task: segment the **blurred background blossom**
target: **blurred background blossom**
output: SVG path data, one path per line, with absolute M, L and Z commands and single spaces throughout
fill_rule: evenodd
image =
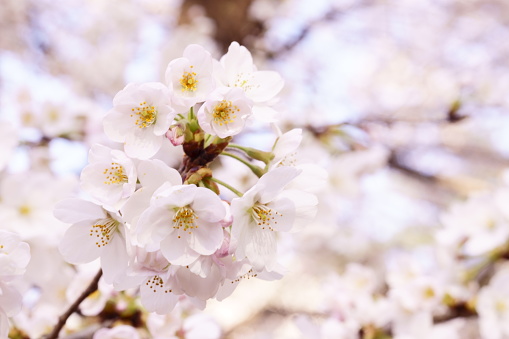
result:
M 320 201 L 318 217 L 300 233 L 284 235 L 282 257 L 289 270 L 281 281 L 245 280 L 228 300 L 209 302 L 203 316 L 177 308 L 172 332 L 181 333 L 201 319 L 216 337 L 233 338 L 509 338 L 507 322 L 508 293 L 495 294 L 507 279 L 509 228 L 509 93 L 509 2 L 500 0 L 232 0 L 65 1 L 3 0 L 0 9 L 0 228 L 18 233 L 31 246 L 32 260 L 19 287 L 25 294 L 24 309 L 12 322 L 31 337 L 42 336 L 66 303 L 65 290 L 81 279 L 85 271 L 72 269 L 59 257 L 55 249 L 64 229 L 52 215 L 53 203 L 78 191 L 76 183 L 92 143 L 109 143 L 102 130 L 102 118 L 111 107 L 112 97 L 129 82 L 163 81 L 167 62 L 181 55 L 187 44 L 201 44 L 218 59 L 234 40 L 251 50 L 259 69 L 277 70 L 286 82 L 277 106 L 284 131 L 302 127 L 304 140 L 298 154 L 299 162 L 320 164 L 330 174 L 326 187 L 316 187 Z M 275 137 L 268 127 L 253 123 L 242 137 L 244 143 L 268 151 Z M 247 184 L 244 168 L 216 170 L 240 187 Z M 151 315 L 149 328 L 164 327 L 158 318 Z M 187 338 L 205 338 L 196 328 Z M 102 330 L 100 338 L 109 338 L 108 331 Z M 59 285 L 52 284 L 58 271 Z M 101 293 L 113 293 L 105 287 Z

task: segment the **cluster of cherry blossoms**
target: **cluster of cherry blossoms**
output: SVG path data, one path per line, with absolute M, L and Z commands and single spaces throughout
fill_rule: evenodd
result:
M 138 289 L 142 304 L 149 311 L 167 315 L 184 296 L 202 308 L 210 297 L 221 300 L 230 295 L 241 280 L 253 277 L 270 280 L 281 277 L 283 268 L 278 261 L 278 234 L 298 229 L 315 214 L 317 199 L 313 194 L 300 188 L 312 173 L 324 174 L 316 165 L 297 166 L 291 161 L 302 137 L 299 129 L 282 134 L 275 124 L 278 112 L 271 107 L 284 84 L 277 72 L 256 70 L 249 50 L 233 42 L 227 52 L 218 62 L 200 45 L 188 45 L 182 57 L 170 62 L 166 71 L 166 83 L 129 84 L 114 97 L 112 109 L 104 117 L 104 129 L 107 136 L 120 146 L 114 149 L 98 144 L 93 145 L 89 154 L 89 163 L 81 173 L 81 187 L 89 197 L 68 199 L 56 204 L 55 216 L 63 222 L 72 224 L 65 233 L 59 247 L 65 260 L 73 264 L 85 264 L 99 258 L 105 282 L 114 286 L 117 291 Z M 214 177 L 213 166 L 219 155 L 231 156 L 244 164 L 253 172 L 254 183 L 245 193 Z M 253 121 L 272 124 L 279 134 L 270 152 L 233 144 L 231 140 Z M 181 163 L 177 170 L 168 165 L 177 161 L 171 157 L 180 157 Z M 227 200 L 228 195 L 218 185 L 234 193 L 235 197 Z

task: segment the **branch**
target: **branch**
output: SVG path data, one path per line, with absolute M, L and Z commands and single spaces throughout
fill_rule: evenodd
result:
M 78 310 L 80 304 L 90 295 L 95 292 L 98 288 L 98 282 L 102 275 L 102 269 L 100 269 L 90 284 L 86 289 L 77 299 L 73 304 L 69 306 L 65 313 L 60 316 L 58 322 L 53 329 L 53 330 L 49 335 L 44 338 L 47 339 L 54 339 L 58 338 L 59 333 L 64 326 L 67 320 L 70 316 L 72 314 Z
M 415 179 L 422 180 L 428 182 L 436 183 L 440 180 L 436 176 L 424 173 L 417 170 L 406 165 L 406 164 L 402 163 L 399 157 L 395 152 L 391 152 L 390 156 L 388 160 L 388 164 L 390 167 L 398 170 Z

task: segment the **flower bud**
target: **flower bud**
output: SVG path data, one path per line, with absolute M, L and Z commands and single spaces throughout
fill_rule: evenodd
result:
M 185 133 L 186 125 L 183 123 L 179 122 L 171 126 L 166 134 L 166 136 L 174 146 L 178 146 L 183 144 L 185 137 Z

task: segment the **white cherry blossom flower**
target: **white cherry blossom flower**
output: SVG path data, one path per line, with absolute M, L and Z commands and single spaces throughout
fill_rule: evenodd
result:
M 200 125 L 204 131 L 210 134 L 219 136 L 220 138 L 224 138 L 235 135 L 241 132 L 245 124 L 246 120 L 252 113 L 252 101 L 246 97 L 244 91 L 238 88 L 219 87 L 211 94 L 200 108 L 197 115 Z
M 136 184 L 137 178 L 135 165 L 132 160 L 126 156 L 124 152 L 117 150 L 113 150 L 105 146 L 97 144 L 93 145 L 89 153 L 89 164 L 82 170 L 81 177 L 81 186 L 84 191 L 88 193 L 99 202 L 108 206 L 112 206 L 118 209 L 136 189 Z
M 206 97 L 215 89 L 215 81 L 212 75 L 213 65 L 213 60 L 209 52 L 199 45 L 193 44 L 184 49 L 183 57 L 172 60 L 169 64 L 165 73 L 166 81 L 170 89 L 174 103 L 186 110 L 193 106 L 194 104 L 205 101 Z
M 281 195 L 286 185 L 299 175 L 300 171 L 291 167 L 281 167 L 273 170 L 261 177 L 257 183 L 240 198 L 233 199 L 231 203 L 231 209 L 233 217 L 232 232 L 232 237 L 237 243 L 236 255 L 239 260 L 247 258 L 256 270 L 260 271 L 265 268 L 270 271 L 276 266 L 277 232 L 292 230 L 297 213 L 295 202 L 290 197 Z
M 161 147 L 165 134 L 168 130 L 174 118 L 176 113 L 170 105 L 170 96 L 167 87 L 161 83 L 148 83 L 138 84 L 130 83 L 113 98 L 113 108 L 108 112 L 103 121 L 104 126 L 104 130 L 107 136 L 114 141 L 124 143 L 124 150 L 128 156 L 141 159 L 147 159 L 155 155 Z
M 140 288 L 140 296 L 142 305 L 150 312 L 155 312 L 162 315 L 171 312 L 177 303 L 179 296 L 183 293 L 174 276 L 179 267 L 170 265 L 160 251 L 147 252 L 143 247 L 135 246 L 130 246 L 130 254 L 129 265 L 125 279 L 116 281 L 115 287 L 120 290 L 138 287 Z
M 112 212 L 107 211 L 98 205 L 91 202 L 80 199 L 73 198 L 59 202 L 55 207 L 54 214 L 61 221 L 73 224 L 67 229 L 59 246 L 59 249 L 65 260 L 73 264 L 82 264 L 91 262 L 100 257 L 104 276 L 104 280 L 108 283 L 112 283 L 118 275 L 125 271 L 128 261 L 124 226 L 120 217 Z
M 223 73 L 216 76 L 223 85 L 230 87 L 239 87 L 243 89 L 247 97 L 254 101 L 253 112 L 255 118 L 264 121 L 274 121 L 277 113 L 269 104 L 272 99 L 283 89 L 284 82 L 279 73 L 272 71 L 258 71 L 253 62 L 251 54 L 245 47 L 240 45 L 236 42 L 232 42 L 227 53 L 219 60 L 223 68 Z
M 201 255 L 210 255 L 220 248 L 223 240 L 223 230 L 220 223 L 226 215 L 226 210 L 219 197 L 208 189 L 191 185 L 182 185 L 174 186 L 168 183 L 160 187 L 152 196 L 150 206 L 139 218 L 137 226 L 137 232 L 141 241 L 160 249 L 169 262 L 175 265 L 187 265 L 193 262 Z
M 272 150 L 274 157 L 268 164 L 269 169 L 285 166 L 295 167 L 303 172 L 290 185 L 290 187 L 309 192 L 317 192 L 323 189 L 327 182 L 328 174 L 326 170 L 314 163 L 309 159 L 303 159 L 303 156 L 297 152 L 303 138 L 302 129 L 298 128 L 283 133 L 275 126 L 278 136 Z

